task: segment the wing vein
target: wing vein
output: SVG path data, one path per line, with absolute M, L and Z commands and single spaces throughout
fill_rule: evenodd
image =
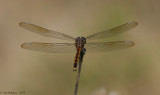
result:
M 30 23 L 24 22 L 20 22 L 19 25 L 23 28 L 25 29 L 33 32 L 44 36 L 58 39 L 67 40 L 75 40 L 75 38 L 71 36 L 67 35 L 63 33 L 58 32 L 50 30 L 44 28 Z
M 108 37 L 112 37 L 113 36 L 127 31 L 135 27 L 135 25 L 136 27 L 138 23 L 133 21 L 127 23 L 116 27 L 108 30 L 96 33 L 86 37 L 87 40 L 93 40 L 100 39 Z

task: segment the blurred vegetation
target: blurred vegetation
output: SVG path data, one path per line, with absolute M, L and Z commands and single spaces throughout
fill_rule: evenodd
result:
M 23 29 L 17 25 L 18 23 L 23 21 L 32 23 L 43 27 L 49 29 L 64 33 L 75 37 L 80 36 L 85 36 L 108 29 L 110 29 L 130 21 L 136 21 L 140 24 L 135 28 L 125 33 L 107 39 L 99 40 L 104 42 L 111 41 L 115 41 L 130 40 L 135 42 L 135 46 L 124 50 L 115 51 L 103 53 L 86 53 L 82 67 L 80 82 L 78 93 L 78 95 L 160 95 L 160 87 L 159 83 L 160 75 L 159 63 L 160 55 L 159 51 L 160 46 L 159 42 L 160 32 L 159 26 L 160 24 L 159 20 L 160 15 L 159 6 L 160 1 L 152 0 L 123 0 L 119 1 L 115 0 L 83 0 L 79 1 L 71 0 L 34 0 L 30 1 L 18 0 L 0 0 L 0 44 L 0 77 L 0 91 L 25 91 L 25 95 L 73 95 L 76 78 L 76 73 L 72 71 L 75 54 L 58 54 L 44 53 L 25 50 L 20 47 L 23 42 L 48 42 L 55 43 L 68 42 L 66 41 L 44 37 Z

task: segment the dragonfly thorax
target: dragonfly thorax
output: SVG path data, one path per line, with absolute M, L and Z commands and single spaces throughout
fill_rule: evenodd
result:
M 77 37 L 75 41 L 76 48 L 78 46 L 82 46 L 83 47 L 86 42 L 86 39 L 83 37 Z

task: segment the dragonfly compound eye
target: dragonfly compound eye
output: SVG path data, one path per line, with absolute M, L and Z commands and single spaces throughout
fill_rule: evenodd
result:
M 85 45 L 86 42 L 86 39 L 83 37 L 81 37 L 81 43 L 82 41 Z
M 80 37 L 77 37 L 76 40 L 76 42 L 80 42 Z

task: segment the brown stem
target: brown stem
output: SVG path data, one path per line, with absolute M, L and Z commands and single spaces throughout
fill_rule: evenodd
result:
M 80 76 L 81 68 L 84 54 L 85 54 L 86 49 L 84 48 L 83 48 L 80 53 L 79 60 L 79 62 L 78 73 L 76 82 L 75 87 L 74 95 L 77 95 L 78 88 Z

